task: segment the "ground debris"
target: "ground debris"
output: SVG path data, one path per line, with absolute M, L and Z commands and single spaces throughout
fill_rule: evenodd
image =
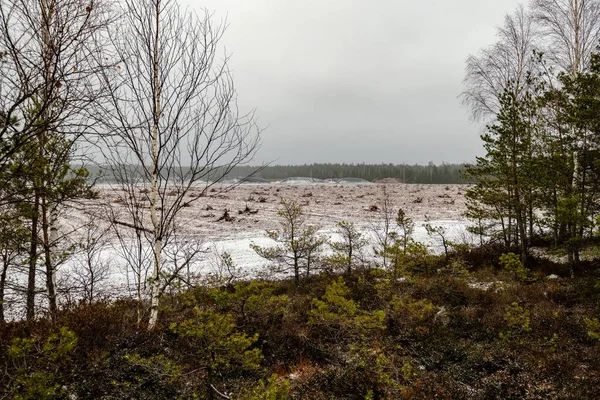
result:
M 252 210 L 247 204 L 243 210 L 238 210 L 238 214 L 243 215 L 241 214 L 250 215 L 256 214 L 258 213 L 258 209 Z
M 228 209 L 224 209 L 223 215 L 218 219 L 217 218 L 217 222 L 225 221 L 227 222 L 231 222 L 235 219 L 234 218 L 230 216 L 229 211 Z

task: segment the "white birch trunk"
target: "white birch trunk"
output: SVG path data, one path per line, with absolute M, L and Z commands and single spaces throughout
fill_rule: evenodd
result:
M 157 0 L 155 4 L 155 26 L 153 70 L 154 90 L 154 103 L 152 145 L 153 166 L 150 200 L 150 211 L 154 237 L 154 249 L 153 270 L 151 286 L 151 302 L 150 317 L 148 327 L 149 330 L 154 328 L 158 320 L 160 289 L 160 270 L 162 247 L 162 224 L 157 214 L 158 182 L 160 173 L 158 156 L 159 146 L 159 125 L 161 110 L 161 94 L 159 74 L 159 31 L 160 1 Z

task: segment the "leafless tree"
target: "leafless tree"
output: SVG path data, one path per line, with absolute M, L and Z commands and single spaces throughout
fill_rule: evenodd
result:
M 106 160 L 105 170 L 121 189 L 121 200 L 129 211 L 126 220 L 112 221 L 117 225 L 134 230 L 153 250 L 152 271 L 150 281 L 151 289 L 150 330 L 154 327 L 158 318 L 159 296 L 164 281 L 162 272 L 164 249 L 169 246 L 176 224 L 183 224 L 177 218 L 183 208 L 203 195 L 207 187 L 218 182 L 235 166 L 249 161 L 257 148 L 260 133 L 251 114 L 241 116 L 236 105 L 236 96 L 225 53 L 220 57 L 219 43 L 226 25 L 214 25 L 210 14 L 206 12 L 201 16 L 191 11 L 182 11 L 175 0 L 127 0 L 122 3 L 122 15 L 110 37 L 112 49 L 119 64 L 113 71 L 104 73 L 104 82 L 111 95 L 111 107 L 101 112 L 102 121 L 108 132 L 100 149 Z
M 100 299 L 104 296 L 108 295 L 106 284 L 110 277 L 110 267 L 115 262 L 114 258 L 108 258 L 103 254 L 106 247 L 110 245 L 108 235 L 110 227 L 100 225 L 95 220 L 89 220 L 74 236 L 75 246 L 69 258 L 71 266 L 69 273 L 69 280 L 68 289 L 74 289 L 78 298 L 86 302 L 91 303 Z
M 146 286 L 149 270 L 152 264 L 153 252 L 148 246 L 146 235 L 151 233 L 143 229 L 143 212 L 140 204 L 133 202 L 126 202 L 120 201 L 126 206 L 125 210 L 120 210 L 115 207 L 107 207 L 107 220 L 111 222 L 111 226 L 116 235 L 116 239 L 111 243 L 119 258 L 125 262 L 125 269 L 124 273 L 127 278 L 127 288 L 131 291 L 132 283 L 137 300 L 137 323 L 140 324 L 142 319 L 142 303 L 146 290 Z M 131 219 L 134 224 L 129 224 L 122 222 L 128 218 Z M 130 272 L 133 278 L 133 282 L 130 281 Z
M 588 70 L 592 55 L 599 43 L 600 37 L 600 2 L 596 0 L 532 0 L 531 9 L 539 29 L 541 47 L 548 56 L 561 70 L 570 74 L 574 74 Z
M 596 0 L 532 0 L 528 9 L 520 5 L 513 14 L 505 17 L 504 25 L 498 28 L 498 39 L 496 43 L 484 49 L 478 54 L 469 56 L 466 63 L 466 72 L 464 80 L 465 90 L 460 96 L 463 103 L 470 108 L 474 119 L 488 121 L 496 115 L 499 109 L 498 97 L 511 81 L 517 94 L 522 94 L 527 88 L 527 73 L 536 72 L 539 66 L 533 55 L 535 49 L 553 64 L 555 70 L 573 74 L 589 69 L 591 56 L 600 41 L 600 2 Z
M 110 22 L 110 0 L 5 0 L 0 3 L 0 109 L 1 122 L 0 127 L 0 166 L 4 164 L 22 145 L 38 138 L 40 131 L 57 131 L 75 134 L 80 133 L 83 127 L 87 128 L 84 116 L 90 105 L 98 100 L 98 82 L 95 78 L 98 70 L 105 67 L 98 56 L 102 32 Z
M 212 250 L 212 259 L 209 263 L 209 269 L 206 274 L 202 277 L 202 281 L 205 285 L 212 286 L 232 286 L 242 280 L 247 279 L 250 275 L 247 270 L 236 265 L 230 253 L 220 249 L 215 245 Z
M 482 50 L 476 55 L 470 55 L 466 62 L 466 72 L 464 80 L 465 90 L 460 96 L 463 103 L 470 108 L 473 119 L 488 121 L 494 118 L 500 108 L 499 96 L 504 90 L 509 82 L 513 83 L 516 94 L 520 95 L 525 91 L 527 84 L 527 74 L 535 69 L 533 56 L 536 43 L 536 28 L 533 17 L 523 6 L 519 6 L 513 14 L 506 15 L 503 26 L 499 27 L 497 33 L 498 38 L 496 43 Z
M 158 296 L 162 296 L 168 289 L 181 286 L 191 288 L 195 286 L 199 277 L 198 267 L 203 260 L 208 251 L 205 247 L 203 241 L 195 238 L 188 238 L 179 234 L 176 227 L 170 241 L 170 246 L 164 248 L 163 264 L 161 268 L 161 284 Z
M 389 247 L 393 241 L 394 223 L 394 216 L 392 200 L 390 195 L 385 185 L 382 185 L 379 212 L 377 219 L 370 221 L 371 229 L 373 233 L 375 241 L 374 252 L 382 257 L 382 268 L 387 269 L 389 266 L 389 259 L 385 249 L 389 248 Z

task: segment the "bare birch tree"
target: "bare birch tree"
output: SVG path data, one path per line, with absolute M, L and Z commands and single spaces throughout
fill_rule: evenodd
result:
M 541 37 L 541 45 L 544 52 L 560 69 L 571 75 L 588 70 L 590 65 L 592 55 L 599 43 L 600 37 L 600 3 L 596 0 L 532 0 L 531 9 L 538 26 Z
M 111 107 L 101 114 L 108 133 L 100 150 L 105 155 L 107 176 L 112 177 L 121 189 L 121 200 L 129 211 L 126 220 L 112 221 L 122 229 L 133 229 L 153 249 L 151 284 L 149 329 L 157 324 L 160 296 L 164 289 L 163 259 L 173 234 L 181 210 L 202 196 L 207 187 L 219 181 L 234 167 L 250 160 L 258 146 L 259 134 L 251 114 L 239 115 L 236 103 L 236 96 L 230 72 L 227 67 L 228 57 L 220 54 L 219 43 L 226 25 L 214 25 L 210 14 L 205 11 L 202 16 L 190 11 L 182 11 L 175 0 L 127 0 L 122 3 L 122 17 L 111 36 L 111 43 L 119 64 L 113 72 L 104 74 L 104 81 L 111 94 Z
M 463 103 L 470 108 L 473 119 L 488 121 L 494 117 L 500 110 L 500 97 L 508 83 L 512 81 L 515 94 L 519 97 L 524 93 L 527 82 L 527 74 L 534 70 L 533 56 L 535 47 L 536 29 L 533 17 L 523 6 L 519 6 L 513 14 L 506 15 L 503 26 L 499 27 L 497 33 L 498 39 L 496 43 L 482 50 L 476 55 L 470 55 L 466 62 L 466 72 L 464 80 L 465 90 L 460 96 Z
M 499 98 L 510 80 L 517 95 L 524 93 L 527 74 L 537 70 L 536 63 L 532 58 L 534 49 L 540 51 L 558 70 L 572 75 L 579 72 L 585 71 L 589 68 L 591 57 L 600 39 L 600 2 L 596 0 L 532 0 L 528 9 L 521 5 L 511 15 L 506 15 L 504 23 L 498 30 L 498 41 L 476 55 L 470 55 L 466 61 L 465 90 L 460 96 L 463 103 L 470 108 L 474 119 L 488 120 L 499 112 L 500 106 Z

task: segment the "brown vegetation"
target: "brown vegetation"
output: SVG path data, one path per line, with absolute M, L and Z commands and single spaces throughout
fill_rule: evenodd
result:
M 150 333 L 137 323 L 136 306 L 131 300 L 78 304 L 61 311 L 57 318 L 9 323 L 0 326 L 0 365 L 5 374 L 0 393 L 11 398 L 33 398 L 40 393 L 56 393 L 44 398 L 64 398 L 74 395 L 79 399 L 116 398 L 225 398 L 218 394 L 237 399 L 428 399 L 433 398 L 448 399 L 579 399 L 600 397 L 600 342 L 594 338 L 590 322 L 599 315 L 600 291 L 593 267 L 584 277 L 573 279 L 547 279 L 529 270 L 524 281 L 498 266 L 501 250 L 487 247 L 445 257 L 428 257 L 429 268 L 403 268 L 406 279 L 398 280 L 395 273 L 361 264 L 343 278 L 329 272 L 302 278 L 299 287 L 294 280 L 229 282 L 226 286 L 204 286 L 163 298 L 159 326 Z M 552 272 L 554 264 L 538 260 L 538 266 Z M 466 271 L 457 274 L 457 263 Z

